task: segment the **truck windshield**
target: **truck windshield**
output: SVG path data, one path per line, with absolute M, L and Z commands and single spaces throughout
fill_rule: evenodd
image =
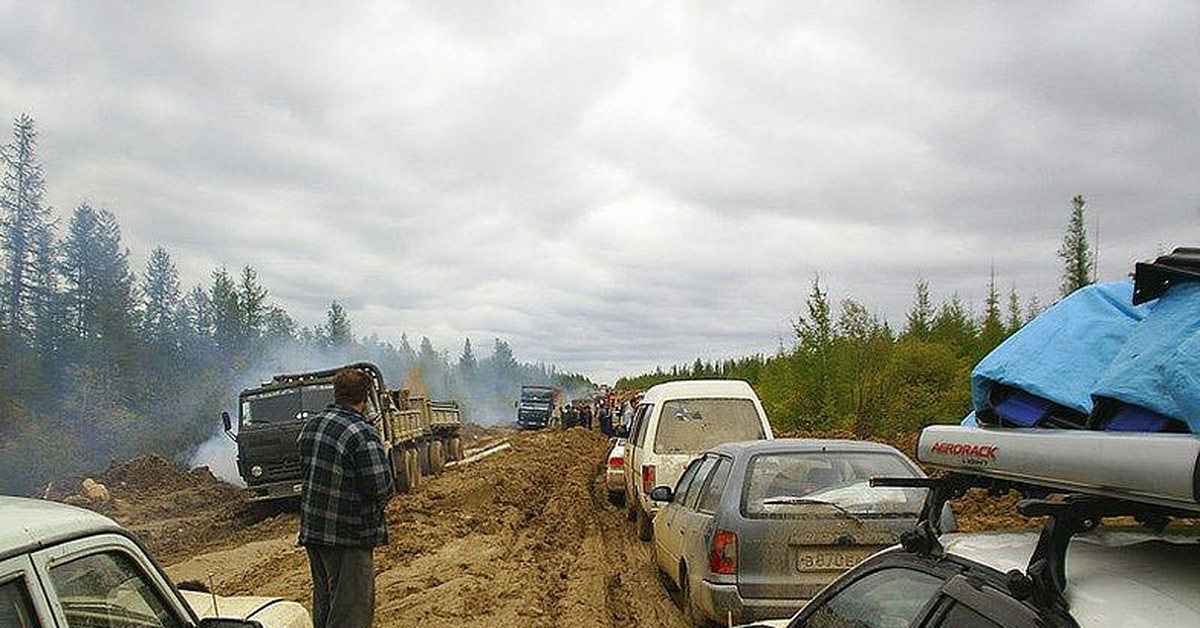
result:
M 253 394 L 245 396 L 242 401 L 242 424 L 259 425 L 285 423 L 302 420 L 315 413 L 322 411 L 328 404 L 333 402 L 333 383 L 324 383 Z
M 533 403 L 548 404 L 552 402 L 552 391 L 548 390 L 527 389 L 522 391 L 522 401 Z
M 664 402 L 658 422 L 653 449 L 657 453 L 699 453 L 722 443 L 763 439 L 765 436 L 760 418 L 754 403 L 748 399 L 726 398 L 674 399 Z

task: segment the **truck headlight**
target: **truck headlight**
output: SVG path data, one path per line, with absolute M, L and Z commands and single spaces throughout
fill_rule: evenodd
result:
M 251 475 L 257 478 L 262 476 L 263 472 L 262 466 L 257 465 L 253 465 L 250 470 Z

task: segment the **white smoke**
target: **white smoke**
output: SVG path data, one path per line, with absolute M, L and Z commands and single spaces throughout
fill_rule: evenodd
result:
M 214 434 L 194 451 L 186 463 L 189 469 L 205 466 L 219 479 L 239 487 L 245 487 L 245 483 L 239 475 L 236 462 L 237 450 L 237 444 L 224 433 L 222 424 L 218 421 Z M 235 421 L 234 428 L 235 432 L 237 427 Z

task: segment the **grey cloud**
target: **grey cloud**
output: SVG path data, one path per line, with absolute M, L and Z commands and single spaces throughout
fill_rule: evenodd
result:
M 660 364 L 775 351 L 818 272 L 836 300 L 850 296 L 900 322 L 917 276 L 927 277 L 938 299 L 956 294 L 978 305 L 993 266 L 1000 286 L 1050 300 L 1057 291 L 1057 251 L 1071 196 L 1084 193 L 1101 225 L 1101 275 L 1122 277 L 1135 261 L 1200 238 L 1195 103 L 1200 81 L 1193 3 L 947 6 L 774 3 L 737 4 L 433 3 L 183 5 L 146 2 L 121 4 L 13 3 L 0 7 L 0 115 L 31 111 L 39 119 L 51 201 L 64 213 L 84 198 L 115 210 L 137 263 L 158 243 L 172 251 L 188 282 L 206 282 L 213 266 L 253 264 L 272 293 L 304 324 L 319 323 L 330 299 L 344 302 L 361 334 L 428 336 L 455 354 L 467 335 L 485 352 L 495 336 L 510 340 L 521 359 L 548 361 L 604 379 Z

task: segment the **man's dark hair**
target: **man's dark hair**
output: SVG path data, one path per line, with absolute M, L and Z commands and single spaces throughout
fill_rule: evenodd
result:
M 370 386 L 370 377 L 364 370 L 356 368 L 346 368 L 337 372 L 334 377 L 334 398 L 336 402 L 348 405 L 357 405 L 367 399 Z

